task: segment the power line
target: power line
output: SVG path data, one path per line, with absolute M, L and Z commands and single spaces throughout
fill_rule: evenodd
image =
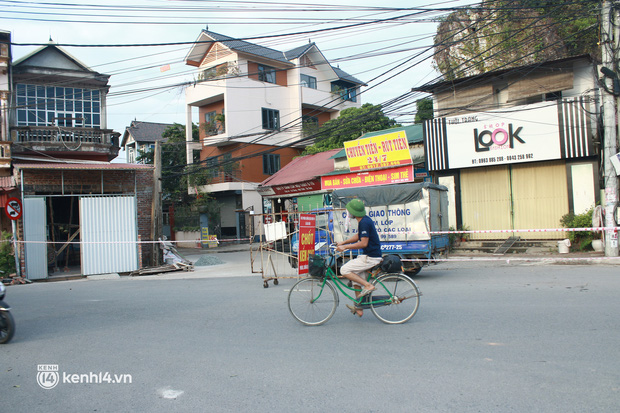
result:
M 516 59 L 515 61 L 509 63 L 513 63 L 517 61 Z M 237 159 L 239 158 L 234 158 Z M 549 45 L 548 47 L 550 47 Z M 541 18 L 542 18 L 542 17 L 541 16 Z M 471 60 L 471 59 L 470 58 L 470 60 Z

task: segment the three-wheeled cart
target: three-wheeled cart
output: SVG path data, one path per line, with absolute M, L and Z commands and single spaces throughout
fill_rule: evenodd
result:
M 366 207 L 366 213 L 374 222 L 382 244 L 382 253 L 398 255 L 402 260 L 406 274 L 415 276 L 425 264 L 435 263 L 437 256 L 449 250 L 448 189 L 444 186 L 425 182 L 423 183 L 410 183 L 334 190 L 331 195 L 334 212 L 334 237 L 336 241 L 347 239 L 357 232 L 357 220 L 347 218 L 345 206 L 350 200 L 357 198 L 363 201 Z

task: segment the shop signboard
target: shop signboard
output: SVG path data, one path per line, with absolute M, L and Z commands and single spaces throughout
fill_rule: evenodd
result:
M 323 190 L 328 190 L 372 186 L 410 182 L 414 182 L 414 173 L 412 165 L 407 165 L 394 168 L 354 173 L 348 173 L 337 175 L 329 175 L 321 177 L 321 186 Z
M 317 191 L 321 189 L 321 185 L 319 179 L 313 179 L 311 180 L 288 184 L 260 187 L 257 189 L 258 193 L 262 196 L 282 196 L 306 193 L 314 191 Z
M 424 133 L 427 167 L 430 171 L 554 160 L 589 156 L 593 154 L 590 118 L 587 114 L 587 103 L 579 100 L 565 100 L 554 102 L 546 102 L 460 116 L 435 119 L 425 122 Z
M 404 130 L 385 134 L 343 142 L 350 170 L 357 171 L 411 164 L 412 162 L 408 141 Z

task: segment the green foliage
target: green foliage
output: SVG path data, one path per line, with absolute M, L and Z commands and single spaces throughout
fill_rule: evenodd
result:
M 449 80 L 506 68 L 536 63 L 584 54 L 599 55 L 597 27 L 598 15 L 598 1 L 590 0 L 485 0 L 479 8 L 462 9 L 450 14 L 439 24 L 435 38 L 434 66 Z
M 460 236 L 461 239 L 466 241 L 470 239 L 470 235 L 472 234 L 466 233 L 461 233 Z M 471 230 L 469 226 L 465 225 L 462 225 L 459 230 L 460 231 L 469 231 Z
M 208 172 L 203 168 L 198 165 L 190 165 L 186 166 L 187 162 L 186 155 L 186 148 L 185 125 L 176 123 L 164 131 L 162 137 L 167 139 L 161 146 L 162 180 L 162 199 L 177 203 L 185 203 L 190 202 L 194 198 L 187 194 L 187 190 L 188 186 L 203 185 L 208 182 Z M 154 151 L 141 151 L 140 155 L 137 160 L 142 163 L 149 164 L 153 164 L 154 160 Z M 192 129 L 193 140 L 199 140 L 199 127 L 193 123 Z
M 201 228 L 198 226 L 185 226 L 179 229 L 177 227 L 177 230 L 185 232 L 197 232 L 201 231 Z
M 593 208 L 590 208 L 589 210 L 581 214 L 577 214 L 577 215 L 570 213 L 563 216 L 560 221 L 561 225 L 566 228 L 588 228 L 592 226 L 592 220 Z M 590 231 L 573 231 L 568 233 L 568 238 L 571 242 L 571 248 L 583 251 L 592 249 L 591 245 L 595 235 Z
M 200 193 L 190 201 L 185 204 L 175 206 L 175 229 L 182 231 L 195 231 L 200 230 L 200 214 L 207 214 L 210 235 L 211 234 L 221 235 L 217 226 L 220 221 L 220 204 L 212 197 L 205 193 Z
M 10 242 L 11 238 L 11 233 L 3 231 L 1 234 L 0 247 L 0 271 L 3 271 L 0 274 L 0 278 L 4 278 L 9 276 L 11 274 L 16 272 L 15 262 L 15 258 L 12 243 Z
M 209 225 L 209 230 L 210 234 L 215 234 L 221 236 L 219 229 L 216 225 L 219 224 L 221 218 L 220 207 L 221 207 L 217 200 L 203 193 L 199 193 L 192 205 L 193 207 L 197 208 L 200 213 L 206 213 Z
M 582 0 L 578 2 L 571 0 L 521 0 L 524 6 L 532 8 L 542 15 L 548 15 L 553 19 L 555 29 L 563 40 L 569 56 L 579 55 L 587 53 L 596 56 L 600 55 L 600 50 L 598 46 L 598 35 L 597 26 L 599 15 L 599 6 L 600 2 L 597 0 Z
M 431 97 L 427 97 L 416 101 L 416 108 L 415 123 L 417 124 L 422 123 L 426 120 L 433 119 L 433 101 Z
M 378 131 L 399 126 L 394 120 L 389 118 L 383 113 L 381 105 L 374 105 L 367 103 L 358 108 L 348 108 L 341 111 L 339 117 L 325 122 L 319 129 L 315 137 L 316 144 L 307 147 L 304 152 L 304 155 L 322 152 L 332 149 L 342 148 L 344 142 L 356 139 L 368 132 Z
M 450 233 L 448 234 L 449 244 L 449 249 L 450 251 L 453 250 L 457 240 L 461 239 L 460 238 L 459 234 L 458 234 L 453 231 L 456 231 L 454 227 L 450 225 L 449 229 Z

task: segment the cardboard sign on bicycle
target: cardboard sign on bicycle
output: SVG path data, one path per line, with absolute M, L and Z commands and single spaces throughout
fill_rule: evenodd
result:
M 308 274 L 309 255 L 314 253 L 315 249 L 315 239 L 316 217 L 315 215 L 307 214 L 300 214 L 299 239 L 299 249 L 298 260 L 299 258 L 298 271 L 298 275 Z

